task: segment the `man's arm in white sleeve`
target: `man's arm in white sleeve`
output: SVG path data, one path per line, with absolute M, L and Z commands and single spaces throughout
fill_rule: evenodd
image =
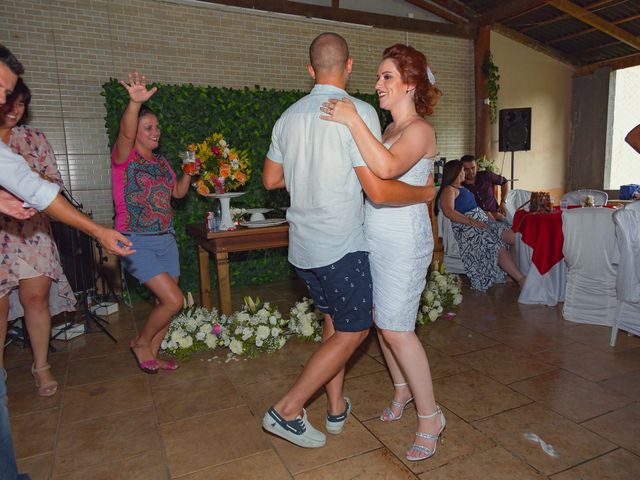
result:
M 43 179 L 28 166 L 23 157 L 14 153 L 5 145 L 1 143 L 0 148 L 0 168 L 3 172 L 0 176 L 0 186 L 4 188 L 11 193 L 24 200 L 26 204 L 40 211 L 45 209 L 51 204 L 58 194 L 60 187 Z

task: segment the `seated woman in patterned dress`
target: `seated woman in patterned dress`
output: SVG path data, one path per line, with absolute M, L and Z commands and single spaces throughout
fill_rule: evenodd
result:
M 126 270 L 153 293 L 156 303 L 142 329 L 129 345 L 140 369 L 149 374 L 154 374 L 161 370 L 174 370 L 179 367 L 175 362 L 158 359 L 158 353 L 172 317 L 179 311 L 183 304 L 183 296 L 178 284 L 180 270 L 177 245 L 175 240 L 171 199 L 184 197 L 188 192 L 192 177 L 188 173 L 177 179 L 166 158 L 153 152 L 159 147 L 160 127 L 155 113 L 143 104 L 155 94 L 157 87 L 147 89 L 145 77 L 136 72 L 128 76 L 128 82 L 120 82 L 129 94 L 129 102 L 121 118 L 119 132 L 112 154 L 112 192 L 114 201 L 116 230 L 129 238 L 135 246 L 135 253 L 121 260 Z
M 434 208 L 436 215 L 439 207 L 445 216 L 451 220 L 454 236 L 460 249 L 462 262 L 473 289 L 485 291 L 495 283 L 504 283 L 506 273 L 518 282 L 521 289 L 526 278 L 519 270 L 508 250 L 508 245 L 515 245 L 515 235 L 508 225 L 500 222 L 490 221 L 485 212 L 477 206 L 473 194 L 461 185 L 465 177 L 462 164 L 458 159 L 445 163 L 442 184 L 437 196 Z
M 56 245 L 53 239 L 49 218 L 43 213 L 39 213 L 27 220 L 17 220 L 0 215 L 0 349 L 2 349 L 7 331 L 7 321 L 23 316 L 29 333 L 33 357 L 32 374 L 40 396 L 52 396 L 57 392 L 58 384 L 51 373 L 48 361 L 48 351 L 51 328 L 51 316 L 66 311 L 73 311 L 76 301 L 72 290 L 63 272 Z M 16 153 L 22 155 L 31 168 L 49 180 L 62 186 L 62 180 L 52 148 L 43 133 L 24 125 L 28 117 L 28 109 L 31 97 L 29 89 L 20 78 L 12 95 L 0 111 L 0 139 Z M 2 364 L 2 350 L 0 350 L 0 367 Z

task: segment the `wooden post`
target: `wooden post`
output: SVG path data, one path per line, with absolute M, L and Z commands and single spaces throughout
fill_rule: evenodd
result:
M 209 252 L 200 246 L 198 246 L 199 269 L 200 279 L 200 305 L 210 311 L 213 305 L 211 295 L 211 291 L 209 267 Z
M 489 106 L 485 101 L 488 97 L 488 79 L 483 70 L 483 66 L 489 57 L 490 51 L 490 38 L 491 26 L 484 26 L 479 28 L 474 42 L 475 104 L 475 128 L 476 132 L 475 145 L 475 154 L 477 158 L 483 155 L 491 156 L 491 127 L 489 115 Z
M 230 289 L 230 279 L 228 253 L 226 252 L 218 252 L 215 254 L 216 260 L 217 277 L 218 285 L 218 289 L 220 304 L 220 313 L 228 316 L 232 314 L 233 310 Z

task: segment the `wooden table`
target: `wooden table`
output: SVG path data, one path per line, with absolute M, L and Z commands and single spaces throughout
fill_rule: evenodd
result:
M 215 263 L 218 282 L 219 304 L 221 314 L 230 315 L 232 311 L 228 253 L 284 247 L 288 246 L 288 235 L 289 225 L 287 223 L 271 227 L 254 228 L 238 227 L 235 231 L 215 232 L 208 232 L 203 224 L 189 224 L 186 228 L 187 233 L 194 237 L 198 245 L 198 250 L 201 306 L 209 309 L 213 306 L 209 268 L 209 253 L 213 254 Z

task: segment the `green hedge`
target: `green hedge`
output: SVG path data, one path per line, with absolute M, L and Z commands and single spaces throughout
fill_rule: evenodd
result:
M 260 87 L 239 89 L 185 85 L 173 85 L 153 84 L 160 88 L 147 104 L 157 114 L 162 132 L 159 153 L 167 158 L 176 172 L 180 175 L 179 153 L 185 151 L 187 145 L 201 141 L 213 132 L 221 132 L 232 147 L 249 150 L 253 165 L 253 174 L 245 189 L 246 194 L 232 201 L 233 206 L 248 208 L 263 207 L 271 208 L 289 206 L 288 192 L 281 190 L 268 192 L 264 189 L 261 182 L 261 174 L 264 158 L 268 150 L 272 126 L 286 108 L 302 97 L 307 92 L 268 90 Z M 185 225 L 189 223 L 203 223 L 211 201 L 198 195 L 194 191 L 181 200 L 174 201 L 174 221 L 176 229 L 181 263 L 181 286 L 183 290 L 197 292 L 199 283 L 196 248 L 194 240 L 185 233 Z M 275 249 L 250 252 L 230 255 L 230 268 L 232 285 L 260 284 L 286 278 L 292 275 L 292 270 L 287 261 L 286 249 Z M 110 149 L 116 140 L 120 118 L 128 102 L 128 96 L 124 88 L 114 78 L 103 85 L 107 115 L 105 119 Z M 355 96 L 377 107 L 383 125 L 389 122 L 388 112 L 382 112 L 378 107 L 376 95 L 355 93 Z M 215 271 L 212 267 L 212 285 L 215 285 Z

